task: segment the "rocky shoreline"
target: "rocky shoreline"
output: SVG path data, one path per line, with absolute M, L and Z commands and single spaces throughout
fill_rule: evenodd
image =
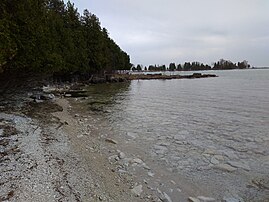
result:
M 190 75 L 164 75 L 160 73 L 158 74 L 133 74 L 128 77 L 127 76 L 128 80 L 148 80 L 159 79 L 163 80 L 180 79 L 193 79 L 204 78 L 217 77 L 217 75 L 213 74 L 206 74 L 198 73 L 194 73 Z
M 86 83 L 96 84 L 100 83 L 104 83 L 108 82 L 109 83 L 114 83 L 130 81 L 135 80 L 163 80 L 182 79 L 191 79 L 208 78 L 217 77 L 217 75 L 213 74 L 209 74 L 195 73 L 188 75 L 166 75 L 162 73 L 158 73 L 150 72 L 152 73 L 147 73 L 143 74 L 139 73 L 135 74 L 108 74 L 103 77 L 93 77 L 86 81 Z
M 124 138 L 115 136 L 107 124 L 98 117 L 85 110 L 81 105 L 86 98 L 82 96 L 85 92 L 77 87 L 65 86 L 44 87 L 44 89 L 35 91 L 31 90 L 20 92 L 0 102 L 0 201 L 150 201 L 160 202 L 183 201 L 202 202 L 206 201 L 243 202 L 243 198 L 235 197 L 217 198 L 213 197 L 210 189 L 201 188 L 180 176 L 169 175 L 158 170 L 150 160 L 139 149 L 134 149 L 130 146 L 136 144 L 136 134 L 129 134 Z M 230 161 L 223 163 L 225 157 L 210 148 L 203 152 L 203 156 L 209 159 L 214 169 L 227 173 L 232 173 L 239 169 L 245 172 L 250 170 L 249 166 L 236 161 Z M 164 159 L 169 145 L 162 137 L 157 137 L 158 144 L 153 147 L 156 158 Z M 256 189 L 264 190 L 268 194 L 268 181 L 257 180 L 248 185 Z M 174 137 L 178 145 L 185 145 L 183 134 Z M 194 164 L 191 155 L 187 163 Z M 201 171 L 205 169 L 212 169 L 209 167 L 200 167 Z M 181 155 L 188 155 L 193 153 L 185 152 Z
M 16 109 L 1 105 L 0 120 L 0 191 L 0 201 L 153 201 L 151 200 L 138 197 L 139 193 L 129 188 L 134 185 L 133 179 L 129 179 L 120 176 L 114 172 L 114 168 L 102 154 L 100 151 L 100 140 L 97 133 L 93 137 L 86 133 L 90 130 L 88 125 L 78 120 L 70 114 L 71 107 L 66 99 L 59 98 L 43 101 L 37 99 L 33 100 L 24 97 L 19 101 L 21 106 Z M 80 137 L 88 135 L 88 143 Z

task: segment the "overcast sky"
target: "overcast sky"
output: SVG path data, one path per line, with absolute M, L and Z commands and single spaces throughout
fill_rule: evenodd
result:
M 73 0 L 76 7 L 78 7 L 81 14 L 85 8 L 98 16 L 101 22 L 102 26 L 108 29 L 111 38 L 125 51 L 131 56 L 131 62 L 135 64 L 142 64 L 147 66 L 150 64 L 169 64 L 170 62 L 183 63 L 186 61 L 197 61 L 209 64 L 222 58 L 230 60 L 234 62 L 241 61 L 246 59 L 252 66 L 269 66 L 269 0 Z

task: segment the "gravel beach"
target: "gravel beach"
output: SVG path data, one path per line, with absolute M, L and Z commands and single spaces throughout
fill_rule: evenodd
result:
M 114 145 L 112 140 L 98 136 L 94 124 L 94 119 L 90 120 L 90 117 L 82 121 L 78 114 L 75 115 L 71 114 L 71 107 L 67 99 L 58 98 L 53 101 L 46 101 L 38 103 L 26 99 L 20 103 L 20 107 L 8 109 L 6 105 L 1 105 L 0 120 L 0 159 L 0 201 L 67 201 L 159 201 L 158 197 L 154 197 L 152 193 L 142 190 L 142 185 L 139 185 L 134 181 L 133 176 L 125 174 L 121 175 L 115 172 L 115 166 L 109 162 L 108 158 L 102 154 L 102 146 L 109 144 Z

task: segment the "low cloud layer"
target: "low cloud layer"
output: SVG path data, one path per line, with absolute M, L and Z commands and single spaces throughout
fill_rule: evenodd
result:
M 127 52 L 131 55 L 131 62 L 135 64 L 139 63 L 144 65 L 155 64 L 167 64 L 171 62 L 182 63 L 186 61 L 198 61 L 210 64 L 222 58 L 231 60 L 235 62 L 247 59 L 251 65 L 258 66 L 269 66 L 269 4 L 269 0 L 202 0 L 138 0 L 134 1 L 130 0 L 94 0 L 88 1 L 74 0 L 75 5 L 82 12 L 84 7 L 98 16 L 103 26 L 108 29 L 111 37 Z

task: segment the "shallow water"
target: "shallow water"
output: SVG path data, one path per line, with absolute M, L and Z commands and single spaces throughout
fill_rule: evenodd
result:
M 234 70 L 230 71 L 208 71 L 220 76 L 216 78 L 169 80 L 141 80 L 123 84 L 108 84 L 89 86 L 89 97 L 88 103 L 89 109 L 101 115 L 108 124 L 114 134 L 130 143 L 144 154 L 146 159 L 153 161 L 152 166 L 161 167 L 174 175 L 181 175 L 196 184 L 205 185 L 214 197 L 220 198 L 227 197 L 242 198 L 249 200 L 259 199 L 264 197 L 268 194 L 267 190 L 255 188 L 247 188 L 255 178 L 269 180 L 269 170 L 269 70 Z M 224 169 L 222 165 L 228 165 L 234 169 L 231 173 Z M 179 194 L 171 193 L 173 199 Z

